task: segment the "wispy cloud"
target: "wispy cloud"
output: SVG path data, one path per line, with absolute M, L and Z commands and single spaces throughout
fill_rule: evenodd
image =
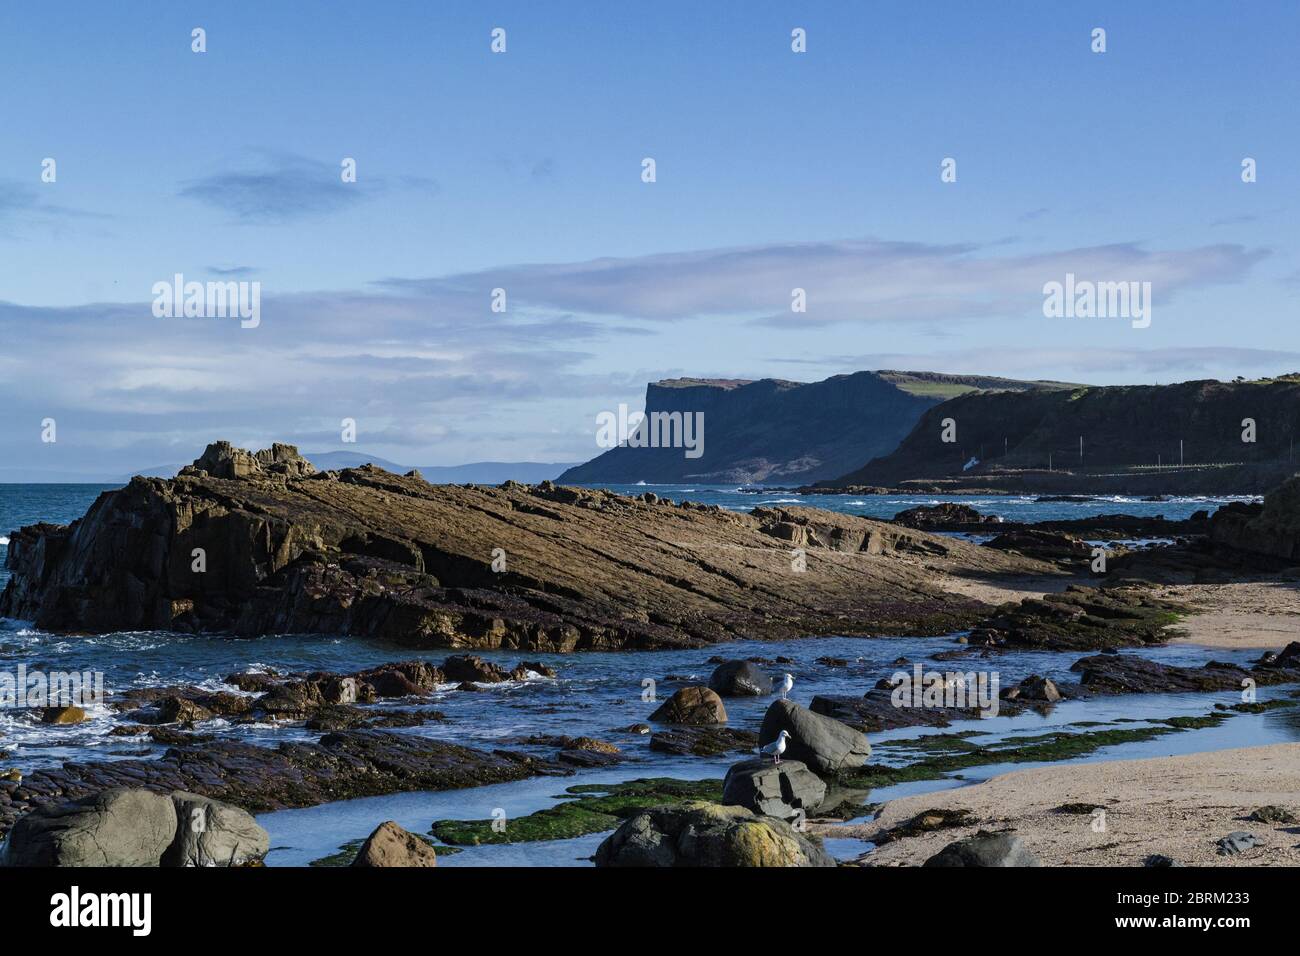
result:
M 239 222 L 276 225 L 329 216 L 390 191 L 418 192 L 433 195 L 439 192 L 439 183 L 431 177 L 409 175 L 383 176 L 373 174 L 361 166 L 355 182 L 343 182 L 341 161 L 333 164 L 293 154 L 262 152 L 255 163 L 247 168 L 221 171 L 183 184 L 178 195 L 229 213 Z
M 522 265 L 431 279 L 389 279 L 383 284 L 389 288 L 431 294 L 485 296 L 494 286 L 507 289 L 513 300 L 534 306 L 591 315 L 650 320 L 677 320 L 716 316 L 737 316 L 780 327 L 854 321 L 934 321 L 1020 314 L 1041 308 L 1043 285 L 1072 273 L 1082 281 L 1151 281 L 1155 301 L 1162 304 L 1191 287 L 1241 280 L 1269 251 L 1229 244 L 1151 251 L 1136 243 L 1086 247 L 1034 255 L 994 254 L 994 248 L 962 243 L 947 245 L 862 239 L 728 248 L 561 264 Z M 792 289 L 806 290 L 807 313 L 791 311 Z

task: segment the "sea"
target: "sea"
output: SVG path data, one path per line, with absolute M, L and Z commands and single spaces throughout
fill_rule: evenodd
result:
M 792 699 L 806 704 L 814 695 L 859 695 L 894 670 L 897 657 L 918 661 L 953 648 L 960 634 L 937 637 L 857 638 L 831 636 L 774 642 L 744 641 L 697 650 L 580 653 L 565 655 L 484 651 L 481 655 L 511 668 L 522 659 L 543 660 L 559 674 L 487 686 L 480 694 L 441 688 L 426 703 L 446 713 L 448 721 L 394 732 L 424 735 L 482 748 L 531 749 L 517 741 L 535 734 L 597 737 L 616 743 L 632 758 L 615 767 L 457 791 L 396 794 L 262 814 L 259 820 L 272 836 L 268 866 L 302 866 L 327 856 L 389 819 L 420 834 L 436 819 L 485 819 L 502 809 L 509 818 L 551 806 L 567 786 L 651 777 L 719 778 L 738 757 L 675 757 L 650 751 L 645 737 L 625 732 L 658 705 L 642 700 L 643 679 L 653 679 L 662 698 L 684 683 L 708 681 L 711 657 L 791 659 L 771 670 L 794 675 Z M 448 650 L 417 651 L 342 635 L 281 634 L 257 638 L 134 631 L 95 635 L 47 634 L 25 621 L 0 618 L 0 670 L 101 672 L 109 695 L 131 688 L 186 684 L 227 691 L 226 674 L 250 671 L 354 671 L 386 661 L 420 658 L 440 662 Z M 1028 522 L 1121 513 L 1177 519 L 1242 498 L 1172 497 L 1158 502 L 1106 495 L 1081 501 L 1038 501 L 1032 496 L 956 495 L 804 495 L 731 485 L 610 485 L 616 491 L 698 501 L 742 512 L 761 506 L 806 505 L 877 518 L 890 518 L 903 509 L 952 501 L 1007 520 Z M 109 734 L 125 722 L 122 715 L 100 704 L 81 725 L 42 726 L 31 711 L 0 708 L 0 767 L 30 771 L 67 762 L 161 756 L 164 749 L 143 738 Z M 943 733 L 979 729 L 991 741 L 1097 724 L 1127 727 L 1175 716 L 1205 714 L 1217 703 L 1235 703 L 1237 694 L 1146 695 L 1061 702 L 1049 711 L 954 724 Z M 1141 757 L 1300 740 L 1300 717 L 1291 708 L 1234 717 L 1219 726 L 1103 748 L 1083 760 Z M 37 522 L 67 523 L 81 516 L 108 485 L 0 484 L 0 566 L 6 558 L 11 530 Z M 468 848 L 439 858 L 439 866 L 585 866 L 605 833 L 571 840 Z M 995 659 L 1002 687 L 1034 673 L 1069 681 L 1069 667 L 1081 654 L 1010 650 Z M 203 732 L 264 745 L 319 736 L 292 724 L 230 724 L 218 719 L 200 725 Z M 1197 665 L 1212 659 L 1250 663 L 1258 654 L 1178 644 L 1129 652 L 1171 663 Z M 907 784 L 872 793 L 872 801 L 969 783 L 1013 768 L 993 765 L 940 781 Z M 727 701 L 731 726 L 756 729 L 769 699 L 741 698 Z M 933 732 L 911 728 L 872 736 L 873 745 Z M 828 847 L 838 856 L 857 856 L 865 847 L 844 840 Z M 1261 701 L 1287 689 L 1263 688 Z M 818 659 L 843 659 L 844 667 Z M 9 573 L 0 569 L 0 588 Z

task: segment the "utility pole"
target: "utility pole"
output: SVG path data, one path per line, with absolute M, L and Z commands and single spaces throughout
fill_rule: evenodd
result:
M 1180 439 L 1180 465 L 1181 467 L 1184 463 L 1183 447 L 1184 443 L 1183 439 Z
M 1083 462 L 1084 452 L 1084 441 L 1083 436 L 1080 436 L 1080 461 Z

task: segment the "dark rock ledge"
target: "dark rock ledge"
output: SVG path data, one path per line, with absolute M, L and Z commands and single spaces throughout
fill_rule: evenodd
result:
M 488 752 L 445 742 L 380 731 L 350 731 L 327 734 L 317 743 L 286 743 L 270 748 L 226 740 L 169 749 L 161 758 L 65 764 L 61 769 L 35 770 L 16 787 L 0 786 L 0 835 L 8 831 L 20 816 L 39 806 L 95 794 L 116 787 L 142 788 L 163 793 L 184 791 L 224 801 L 253 813 L 405 791 L 457 789 L 518 780 L 540 774 L 567 774 L 573 771 L 548 761 L 504 751 Z

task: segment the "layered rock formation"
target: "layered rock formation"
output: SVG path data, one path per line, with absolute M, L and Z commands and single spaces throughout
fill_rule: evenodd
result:
M 739 637 L 777 638 L 815 634 L 941 634 L 970 625 L 983 606 L 939 590 L 932 583 L 936 571 L 985 576 L 1045 570 L 1039 562 L 880 522 L 805 508 L 759 509 L 744 515 L 713 507 L 554 486 L 431 486 L 416 475 L 398 476 L 371 467 L 316 473 L 288 445 L 253 454 L 217 442 L 175 479 L 135 478 L 127 487 L 101 495 L 85 516 L 69 526 L 34 525 L 12 533 L 7 562 L 12 576 L 0 600 L 0 613 L 58 632 L 152 629 L 262 633 L 351 633 L 420 646 L 525 648 L 551 651 L 692 646 Z

